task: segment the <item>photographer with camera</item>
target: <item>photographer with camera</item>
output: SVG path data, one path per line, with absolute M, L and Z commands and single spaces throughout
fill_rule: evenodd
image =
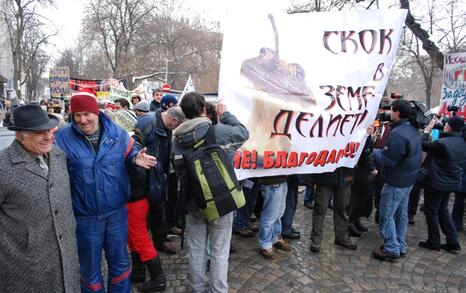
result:
M 422 139 L 422 148 L 428 155 L 428 173 L 425 181 L 424 206 L 428 230 L 428 240 L 419 242 L 419 246 L 433 250 L 437 250 L 444 249 L 453 252 L 461 250 L 456 229 L 451 216 L 448 211 L 448 206 L 449 196 L 451 192 L 461 191 L 463 174 L 464 172 L 463 165 L 466 158 L 466 142 L 461 133 L 464 126 L 464 122 L 463 118 L 457 116 L 453 116 L 445 120 L 443 131 L 440 135 L 439 139 L 433 142 L 429 141 L 429 135 L 438 121 L 435 117 L 425 129 L 424 135 Z M 446 237 L 446 244 L 440 244 L 439 224 Z
M 374 156 L 376 161 L 382 168 L 385 183 L 382 190 L 379 207 L 379 231 L 384 241 L 384 245 L 375 249 L 373 253 L 374 258 L 384 261 L 386 260 L 391 261 L 398 258 L 406 253 L 406 243 L 405 239 L 408 221 L 407 210 L 408 200 L 408 196 L 415 182 L 421 166 L 421 142 L 416 121 L 411 121 L 412 113 L 412 108 L 410 102 L 403 100 L 395 100 L 392 104 L 390 113 L 392 122 L 390 134 L 385 149 L 374 149 Z
M 379 106 L 378 112 L 375 120 L 372 125 L 375 131 L 371 135 L 374 142 L 374 149 L 382 149 L 386 146 L 390 132 L 391 128 L 391 119 L 390 115 L 391 103 L 387 98 L 383 98 Z M 376 176 L 374 182 L 374 206 L 376 210 L 375 213 L 375 222 L 378 223 L 379 221 L 379 209 L 380 195 L 384 184 L 384 180 L 382 172 L 379 172 Z M 381 166 L 376 165 L 377 170 L 382 170 Z

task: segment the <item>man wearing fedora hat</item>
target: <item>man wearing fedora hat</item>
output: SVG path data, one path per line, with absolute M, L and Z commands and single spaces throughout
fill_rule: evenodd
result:
M 15 141 L 7 148 L 0 152 L 0 187 L 0 266 L 0 292 L 77 292 L 79 288 L 79 271 L 75 230 L 76 226 L 72 210 L 70 186 L 65 154 L 53 144 L 54 138 L 53 130 L 59 123 L 58 119 L 45 113 L 39 105 L 31 104 L 15 109 L 13 113 L 13 124 L 7 129 L 15 131 Z

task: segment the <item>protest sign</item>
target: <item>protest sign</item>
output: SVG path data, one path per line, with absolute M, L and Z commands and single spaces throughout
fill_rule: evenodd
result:
M 110 100 L 113 101 L 114 101 L 121 98 L 127 99 L 130 103 L 131 97 L 136 93 L 133 91 L 129 91 L 124 88 L 120 87 L 112 86 L 110 88 Z
M 70 97 L 71 93 L 69 82 L 70 80 L 69 67 L 52 67 L 50 70 L 49 75 L 50 95 L 57 98 L 62 97 Z
M 441 92 L 439 115 L 450 116 L 453 108 L 455 110 L 456 114 L 463 117 L 466 117 L 466 52 L 459 53 L 454 53 L 446 54 L 444 58 L 443 81 Z M 450 111 L 448 110 L 450 105 Z
M 357 162 L 367 136 L 366 130 L 374 119 L 394 62 L 406 14 L 405 10 L 335 12 L 296 14 L 272 14 L 243 10 L 241 15 L 232 15 L 225 25 L 219 86 L 219 98 L 224 100 L 229 111 L 236 115 L 249 131 L 250 137 L 235 154 L 234 165 L 239 179 L 286 174 L 328 172 L 342 166 L 353 167 Z
M 119 110 L 114 113 L 112 118 L 114 121 L 116 123 L 126 131 L 129 132 L 133 132 L 137 121 L 137 117 L 136 116 L 132 111 L 123 109 Z
M 84 79 L 70 78 L 70 88 L 75 91 L 86 88 L 92 89 L 96 92 L 98 100 L 110 100 L 110 92 L 111 86 L 118 87 L 125 86 L 126 82 L 126 79 L 116 79 L 94 80 Z

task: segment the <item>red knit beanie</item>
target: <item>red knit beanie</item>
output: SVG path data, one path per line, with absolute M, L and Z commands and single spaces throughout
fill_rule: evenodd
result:
M 96 95 L 94 91 L 88 89 L 84 89 L 74 93 L 71 99 L 70 105 L 72 114 L 73 113 L 80 112 L 90 112 L 99 115 L 100 110 L 97 102 Z

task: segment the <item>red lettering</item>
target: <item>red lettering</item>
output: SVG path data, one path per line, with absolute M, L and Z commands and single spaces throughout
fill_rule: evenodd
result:
M 325 166 L 326 160 L 329 152 L 327 151 L 329 150 L 323 150 L 321 151 L 320 151 L 318 156 L 314 162 L 313 166 L 314 165 L 316 167 L 319 165 L 323 166 L 321 167 Z
M 272 157 L 274 156 L 274 152 L 272 151 L 264 151 L 264 169 L 269 169 L 273 167 L 274 163 L 274 161 Z
M 298 156 L 297 152 L 291 152 L 288 159 L 287 168 L 297 167 L 298 163 Z
M 257 165 L 257 152 L 256 150 L 252 150 L 251 168 L 254 169 L 256 169 Z
M 310 153 L 306 161 L 306 164 L 309 165 L 313 163 L 317 156 L 317 153 L 316 152 L 312 152 L 311 155 Z
M 276 157 L 277 159 L 274 166 L 276 168 L 283 167 L 281 168 L 286 168 L 287 160 L 288 153 L 285 151 L 278 151 Z
M 251 152 L 246 150 L 244 152 L 243 150 L 242 166 L 241 164 L 242 169 L 250 169 L 251 167 L 250 161 L 251 157 Z
M 333 151 L 332 149 L 327 159 L 326 163 L 333 163 L 331 164 L 335 163 L 336 157 L 336 152 L 337 154 L 336 150 L 333 149 Z
M 308 155 L 308 153 L 306 152 L 301 152 L 300 155 L 298 166 L 301 166 L 304 162 Z
M 336 163 L 338 163 L 342 156 L 343 158 L 345 155 L 345 149 L 340 149 L 338 152 L 335 162 Z
M 235 169 L 239 169 L 240 168 L 241 158 L 241 153 L 240 151 L 236 151 L 235 153 L 234 160 L 234 167 Z

